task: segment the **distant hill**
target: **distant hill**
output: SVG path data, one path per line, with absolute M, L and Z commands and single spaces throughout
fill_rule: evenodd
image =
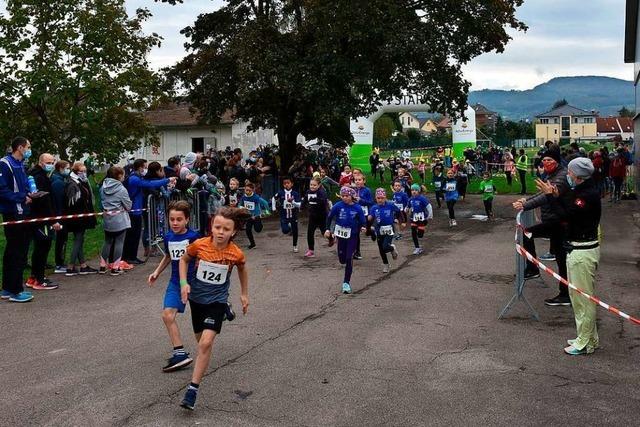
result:
M 618 110 L 623 106 L 634 109 L 634 89 L 633 82 L 609 77 L 595 76 L 578 76 L 576 77 L 559 77 L 537 86 L 529 90 L 520 91 L 490 90 L 470 91 L 469 98 L 469 104 L 480 103 L 508 119 L 517 120 L 524 118 L 532 118 L 536 115 L 548 111 L 556 100 L 564 98 L 573 106 L 586 110 L 597 110 L 601 116 L 616 115 Z

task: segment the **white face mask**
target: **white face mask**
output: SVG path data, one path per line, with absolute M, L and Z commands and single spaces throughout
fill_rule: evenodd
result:
M 147 170 L 146 168 L 141 171 L 141 176 L 146 176 L 148 172 L 148 168 Z

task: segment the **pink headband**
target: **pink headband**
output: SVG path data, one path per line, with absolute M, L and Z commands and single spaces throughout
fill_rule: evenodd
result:
M 381 188 L 377 188 L 375 191 L 375 196 L 378 197 L 386 197 L 386 193 L 385 189 Z

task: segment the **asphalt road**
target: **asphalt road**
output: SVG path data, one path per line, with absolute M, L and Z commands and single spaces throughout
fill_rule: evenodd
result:
M 250 313 L 226 324 L 216 342 L 210 369 L 203 382 L 194 413 L 178 407 L 192 369 L 166 374 L 160 371 L 171 349 L 160 315 L 164 285 L 149 289 L 144 281 L 159 259 L 118 278 L 100 276 L 60 278 L 61 289 L 39 293 L 31 304 L 0 303 L 0 425 L 506 425 L 551 425 L 636 424 L 640 418 L 638 361 L 640 352 L 640 328 L 599 309 L 600 350 L 591 356 L 569 357 L 562 352 L 565 339 L 576 337 L 571 308 L 545 308 L 542 299 L 556 295 L 556 284 L 548 278 L 527 283 L 526 295 L 540 314 L 541 322 L 530 319 L 524 305 L 517 305 L 503 321 L 497 315 L 511 295 L 514 268 L 513 215 L 506 196 L 498 198 L 498 221 L 480 222 L 466 218 L 482 211 L 476 196 L 458 205 L 459 228 L 447 229 L 446 209 L 438 210 L 424 240 L 425 254 L 414 258 L 408 232 L 399 245 L 401 256 L 384 276 L 375 244 L 363 238 L 363 260 L 357 261 L 352 282 L 354 295 L 339 295 L 342 272 L 334 252 L 321 244 L 316 259 L 303 260 L 304 236 L 299 254 L 291 253 L 289 237 L 282 236 L 273 220 L 257 238 L 258 248 L 246 252 L 250 271 Z M 639 313 L 640 298 L 638 262 L 640 258 L 638 203 L 627 202 L 604 209 L 604 239 L 596 293 L 604 300 L 634 315 Z M 195 349 L 188 313 L 179 320 L 188 351 Z M 239 285 L 234 273 L 231 300 L 239 307 Z M 539 252 L 544 252 L 549 242 L 539 241 Z

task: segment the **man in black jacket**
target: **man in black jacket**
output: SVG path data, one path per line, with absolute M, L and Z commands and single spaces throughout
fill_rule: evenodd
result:
M 599 235 L 598 231 L 601 214 L 601 204 L 600 193 L 594 181 L 591 177 L 594 171 L 594 166 L 588 158 L 579 157 L 569 162 L 567 179 L 570 189 L 563 198 L 559 197 L 559 191 L 551 184 L 540 181 L 536 183 L 538 189 L 545 193 L 553 210 L 559 215 L 566 224 L 566 245 L 568 252 L 567 260 L 568 278 L 569 282 L 590 295 L 594 294 L 594 279 L 600 256 L 599 247 Z M 565 353 L 572 355 L 591 354 L 599 345 L 599 340 L 596 323 L 596 306 L 585 297 L 572 290 L 570 296 L 574 312 L 577 331 L 577 337 L 567 341 L 568 346 L 564 348 Z
M 550 250 L 555 255 L 560 277 L 567 278 L 566 251 L 563 246 L 564 230 L 560 215 L 551 207 L 548 199 L 544 193 L 539 193 L 527 199 L 521 199 L 514 203 L 513 207 L 518 210 L 530 210 L 540 207 L 542 222 L 527 229 L 531 237 L 524 236 L 523 248 L 537 258 L 534 238 L 546 237 L 550 239 Z M 560 148 L 554 143 L 542 154 L 542 165 L 548 181 L 558 189 L 559 197 L 564 197 L 569 190 L 569 186 L 566 179 L 567 171 L 561 165 Z M 547 306 L 567 306 L 571 304 L 567 288 L 559 283 L 559 293 L 556 297 L 544 300 Z M 539 268 L 528 260 L 525 272 L 525 279 L 539 277 Z

